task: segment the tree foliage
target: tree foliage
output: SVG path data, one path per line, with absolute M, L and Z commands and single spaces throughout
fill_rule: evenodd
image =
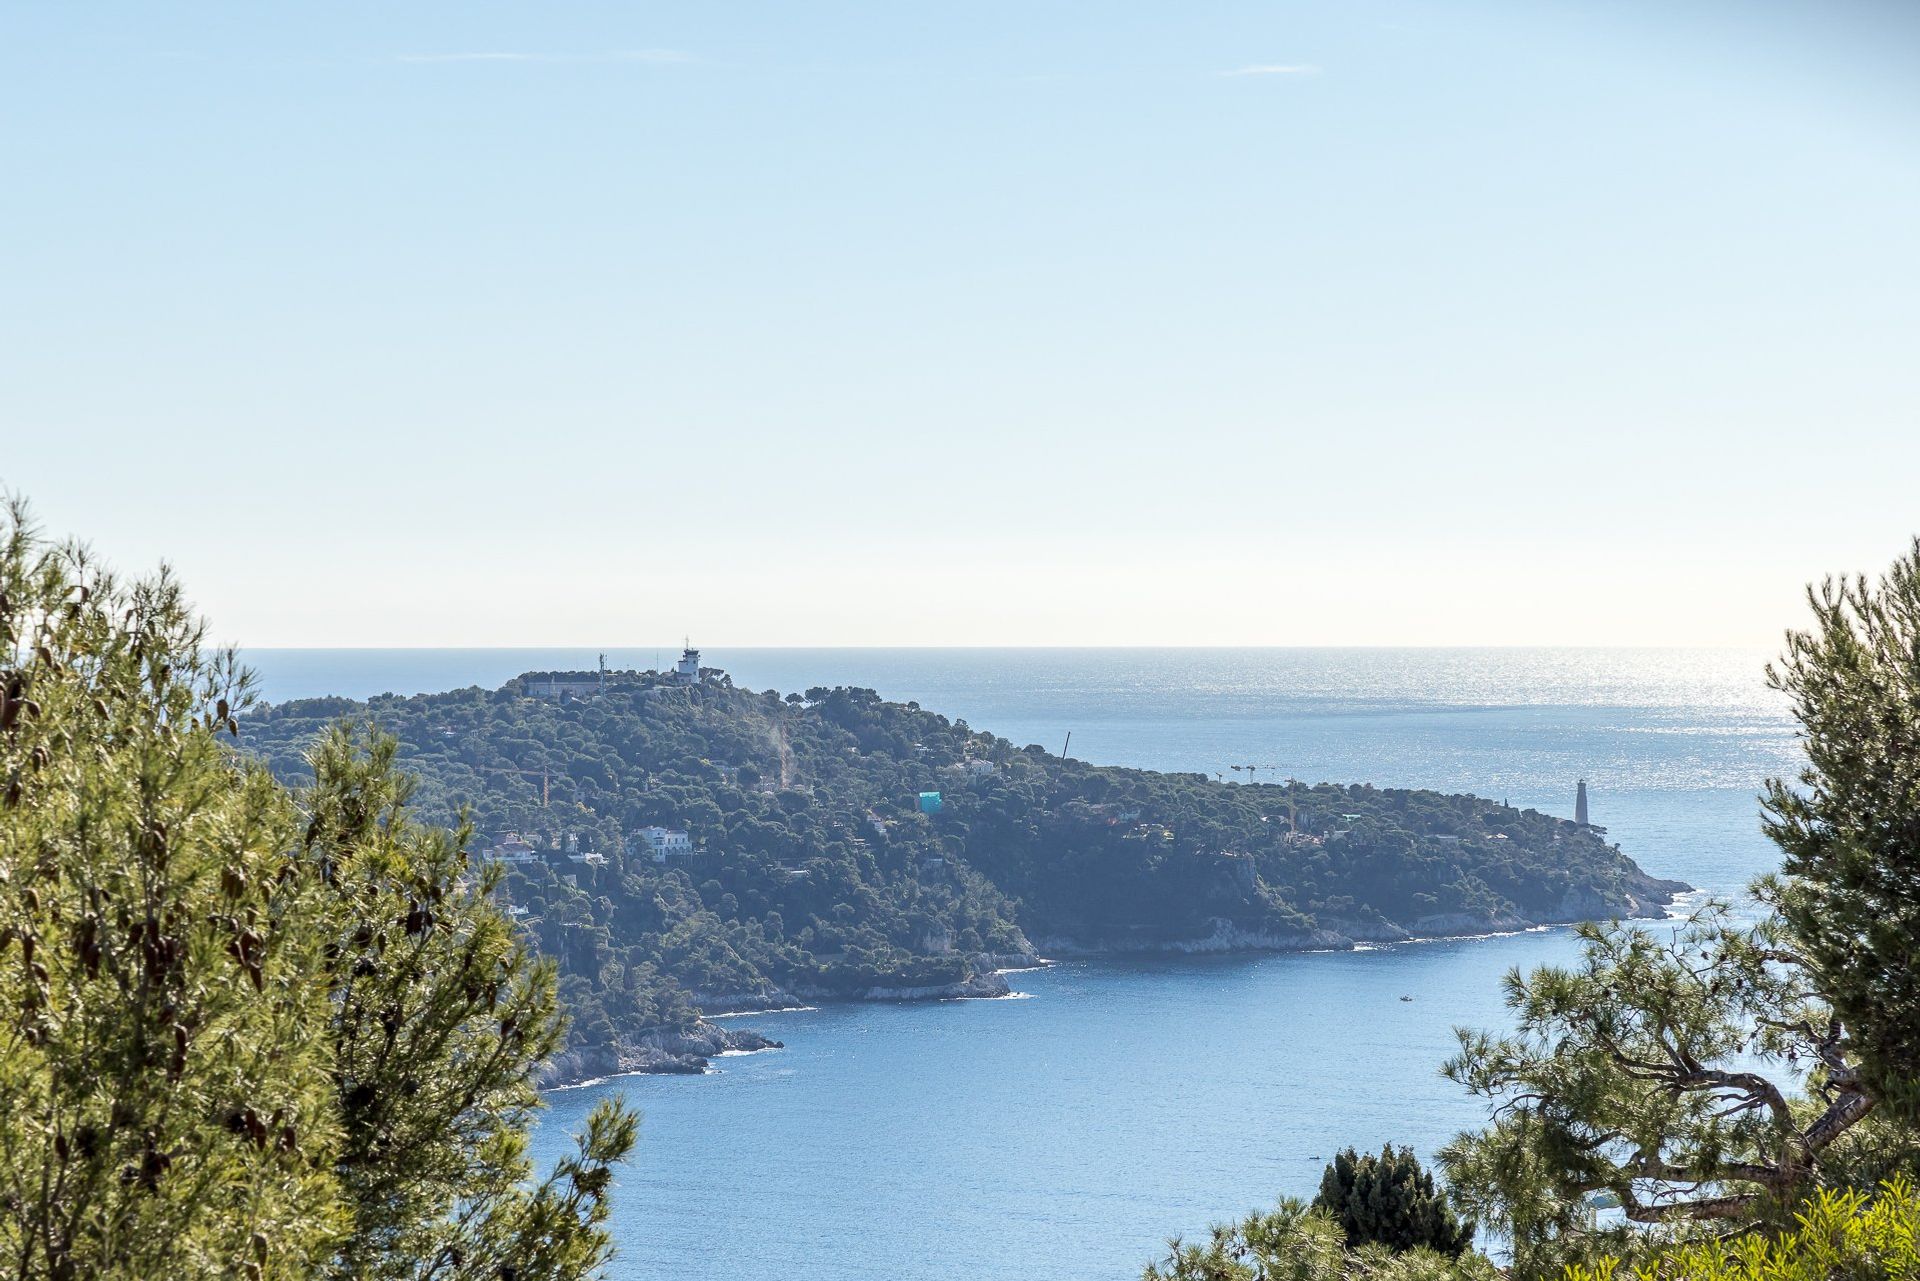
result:
M 1350 1248 L 1374 1242 L 1397 1252 L 1422 1247 L 1456 1258 L 1471 1245 L 1475 1225 L 1461 1223 L 1446 1194 L 1408 1148 L 1385 1145 L 1377 1156 L 1344 1149 L 1327 1166 L 1312 1207 L 1330 1213 L 1340 1225 Z
M 607 1255 L 601 1219 L 612 1166 L 633 1142 L 633 1117 L 616 1107 L 595 1114 L 577 1155 L 537 1183 L 524 1154 L 534 1071 L 561 1032 L 551 968 L 534 962 L 494 905 L 488 881 L 467 875 L 458 837 L 413 824 L 391 741 L 328 739 L 312 756 L 312 787 L 298 796 L 227 746 L 248 699 L 248 681 L 230 655 L 214 651 L 171 577 L 123 585 L 79 549 L 43 543 L 15 504 L 0 527 L 0 1263 L 22 1278 L 297 1277 L 571 1278 L 590 1274 Z
M 616 1107 L 592 1115 L 580 1152 L 553 1178 L 528 1190 L 527 1130 L 538 1103 L 534 1074 L 557 1047 L 564 1030 L 551 961 L 537 961 L 492 900 L 498 869 L 468 877 L 464 832 L 415 824 L 406 810 L 412 780 L 395 769 L 395 740 L 334 729 L 311 753 L 315 783 L 302 797 L 308 818 L 300 844 L 301 861 L 326 886 L 332 929 L 325 948 L 340 1145 L 334 1165 L 355 1225 L 333 1263 L 343 1278 L 570 1277 L 590 1273 L 605 1257 L 605 1238 L 589 1228 L 602 1218 L 611 1165 L 633 1145 L 634 1119 Z
M 291 856 L 289 799 L 261 768 L 236 768 L 215 739 L 212 721 L 235 707 L 242 681 L 229 660 L 205 656 L 202 633 L 169 577 L 123 589 L 72 549 L 46 549 L 13 509 L 0 546 L 0 1251 L 18 1276 L 295 1275 L 349 1229 L 331 1172 L 339 1136 L 328 1075 L 325 986 L 310 981 L 323 965 L 321 936 L 300 924 L 318 917 L 320 889 Z
M 1770 681 L 1791 697 L 1808 762 L 1796 781 L 1770 780 L 1763 799 L 1767 831 L 1784 852 L 1783 870 L 1754 887 L 1773 914 L 1751 929 L 1736 928 L 1724 910 L 1710 907 L 1665 941 L 1643 927 L 1583 927 L 1583 964 L 1507 980 L 1518 1031 L 1502 1038 L 1464 1032 L 1450 1074 L 1496 1104 L 1490 1129 L 1460 1138 L 1442 1154 L 1450 1182 L 1482 1220 L 1513 1237 L 1516 1262 L 1536 1272 L 1556 1258 L 1577 1261 L 1605 1248 L 1628 1254 L 1649 1244 L 1622 1225 L 1597 1226 L 1593 1198 L 1621 1208 L 1628 1223 L 1661 1225 L 1669 1236 L 1717 1235 L 1757 1228 L 1775 1233 L 1822 1190 L 1870 1187 L 1884 1175 L 1912 1170 L 1920 1147 L 1920 968 L 1913 942 L 1920 931 L 1920 543 L 1875 585 L 1856 578 L 1810 591 L 1814 627 L 1791 633 Z
M 1783 871 L 1754 887 L 1769 916 L 1747 927 L 1716 903 L 1669 927 L 1582 924 L 1580 963 L 1508 975 L 1505 994 L 1516 1026 L 1504 1036 L 1463 1030 L 1447 1074 L 1492 1105 L 1491 1125 L 1451 1142 L 1440 1155 L 1453 1201 L 1508 1240 L 1517 1277 L 1544 1277 L 1570 1268 L 1569 1281 L 1707 1279 L 1910 1278 L 1920 1274 L 1912 1176 L 1920 1167 L 1920 960 L 1920 586 L 1920 543 L 1875 586 L 1859 578 L 1811 592 L 1815 627 L 1792 635 L 1771 683 L 1791 696 L 1809 759 L 1795 784 L 1772 780 L 1764 798 L 1768 832 L 1786 854 Z M 1157 1275 L 1191 1278 L 1266 1276 L 1257 1246 L 1268 1225 L 1258 1218 L 1216 1233 L 1211 1247 L 1181 1247 Z M 1318 1205 L 1329 1209 L 1366 1200 L 1357 1163 L 1346 1153 L 1327 1173 Z M 1354 1215 L 1349 1240 L 1369 1235 Z
M 1828 582 L 1808 595 L 1815 618 L 1810 630 L 1789 632 L 1785 655 L 1769 672 L 1772 683 L 1791 697 L 1808 763 L 1794 784 L 1773 779 L 1764 795 L 1768 832 L 1785 854 L 1782 875 L 1763 890 L 1777 907 L 1822 996 L 1842 1021 L 1870 1092 L 1909 1119 L 1920 1119 L 1920 871 L 1920 540 L 1875 586 L 1864 578 Z
M 1695 1243 L 1657 1251 L 1636 1266 L 1610 1256 L 1592 1265 L 1574 1265 L 1566 1273 L 1566 1281 L 1845 1281 L 1908 1281 L 1920 1275 L 1920 1198 L 1905 1177 L 1893 1179 L 1872 1193 L 1862 1189 L 1826 1189 L 1815 1195 L 1795 1216 L 1793 1228 L 1775 1236 L 1753 1233 Z
M 1631 1224 L 1742 1226 L 1780 1220 L 1799 1199 L 1816 1188 L 1835 1146 L 1872 1110 L 1872 1098 L 1858 1089 L 1843 1029 L 1813 991 L 1806 971 L 1779 944 L 1777 924 L 1740 929 L 1723 908 L 1711 905 L 1669 931 L 1623 926 L 1581 926 L 1582 963 L 1508 975 L 1507 1002 L 1517 1024 L 1511 1035 L 1460 1032 L 1461 1051 L 1445 1068 L 1452 1078 L 1496 1105 L 1489 1129 L 1457 1139 L 1441 1153 L 1450 1186 L 1465 1209 L 1512 1239 L 1516 1263 L 1537 1274 L 1564 1252 L 1627 1247 L 1628 1231 L 1593 1228 L 1593 1201 L 1616 1201 Z M 1805 1070 L 1814 1099 L 1795 1098 L 1794 1075 Z
M 312 740 L 342 715 L 370 722 L 401 739 L 401 762 L 419 778 L 418 812 L 445 824 L 466 810 L 491 837 L 517 831 L 542 849 L 540 861 L 514 868 L 500 887 L 543 954 L 555 960 L 573 1022 L 572 1049 L 593 1052 L 694 1023 L 701 1007 L 731 1009 L 961 983 L 1033 947 L 1152 948 L 1216 935 L 1333 947 L 1345 933 L 1384 938 L 1650 909 L 1676 887 L 1648 877 L 1598 835 L 1545 814 L 1460 795 L 1325 784 L 1226 785 L 1206 777 L 1097 766 L 1013 743 L 868 690 L 815 688 L 802 697 L 738 689 L 722 674 L 690 687 L 655 673 L 611 673 L 580 696 L 554 696 L 538 679 L 408 698 L 302 700 L 256 710 L 241 720 L 243 742 L 289 780 L 303 774 Z M 655 823 L 691 833 L 694 855 L 657 865 L 634 834 Z M 944 794 L 939 815 L 918 812 L 922 791 Z
M 1167 1258 L 1145 1269 L 1142 1281 L 1494 1281 L 1498 1274 L 1486 1256 L 1471 1252 L 1454 1255 L 1419 1246 L 1397 1251 L 1379 1242 L 1352 1247 L 1340 1223 L 1326 1210 L 1284 1198 L 1274 1211 L 1252 1214 L 1239 1223 L 1215 1226 L 1204 1244 L 1173 1240 Z

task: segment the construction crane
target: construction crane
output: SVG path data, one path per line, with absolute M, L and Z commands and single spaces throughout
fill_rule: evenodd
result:
M 1297 835 L 1298 831 L 1297 822 L 1297 804 L 1289 797 L 1281 803 L 1286 806 L 1288 817 L 1290 834 Z
M 1228 767 L 1237 773 L 1244 771 L 1247 775 L 1247 782 L 1252 783 L 1256 781 L 1256 775 L 1259 770 L 1274 770 L 1282 767 L 1278 765 L 1268 764 L 1235 764 Z

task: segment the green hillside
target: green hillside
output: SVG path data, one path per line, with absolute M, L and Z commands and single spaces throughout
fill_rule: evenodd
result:
M 711 668 L 694 684 L 656 673 L 530 674 L 501 687 L 404 698 L 306 700 L 259 708 L 242 723 L 242 744 L 297 782 L 307 744 L 330 721 L 358 718 L 400 738 L 404 765 L 418 775 L 417 816 L 442 823 L 471 818 L 474 857 L 516 856 L 503 887 L 519 919 L 560 967 L 579 1049 L 615 1049 L 653 1032 L 692 1029 L 706 1012 L 808 1000 L 990 994 L 1003 988 L 991 971 L 1042 952 L 1347 947 L 1356 940 L 1471 932 L 1609 915 L 1656 914 L 1679 885 L 1652 879 L 1592 829 L 1469 796 L 1327 784 L 1223 784 L 1205 777 L 1091 765 L 1013 743 L 918 707 L 851 687 L 791 694 L 746 691 Z M 657 854 L 641 833 L 650 827 L 686 833 L 689 848 Z

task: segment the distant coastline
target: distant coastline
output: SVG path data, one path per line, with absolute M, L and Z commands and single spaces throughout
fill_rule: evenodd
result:
M 1210 946 L 1207 939 L 1137 948 L 1088 949 L 1058 940 L 1047 948 L 1058 955 L 1029 957 L 1030 964 L 1007 964 L 987 972 L 998 982 L 937 992 L 868 994 L 857 998 L 822 998 L 819 1003 L 780 1004 L 756 1009 L 703 1009 L 701 1036 L 684 1042 L 688 1047 L 706 1043 L 727 1047 L 705 1053 L 641 1054 L 625 1067 L 573 1079 L 552 1071 L 542 1081 L 543 1090 L 571 1089 L 623 1076 L 656 1075 L 695 1075 L 713 1071 L 709 1060 L 734 1054 L 783 1050 L 785 1044 L 753 1031 L 717 1028 L 714 1021 L 816 1011 L 824 1006 L 872 1003 L 926 1003 L 955 1000 L 1017 999 L 1023 996 L 1004 982 L 1004 975 L 1050 969 L 1062 961 L 1118 961 L 1130 957 L 1342 953 L 1424 943 L 1488 940 L 1543 930 L 1569 928 L 1595 918 L 1582 917 L 1573 919 L 1525 922 L 1487 920 L 1485 929 L 1373 939 L 1347 939 L 1344 945 L 1304 940 L 1296 944 Z M 1699 891 L 1679 881 L 1661 881 L 1669 896 L 1630 918 L 1645 920 L 1672 919 L 1672 906 Z M 585 1072 L 586 1066 L 568 1064 L 567 1070 Z
M 995 999 L 1011 994 L 1004 974 L 1042 966 L 1044 957 L 1323 952 L 1495 934 L 1614 916 L 1659 919 L 1686 884 L 1647 875 L 1596 828 L 1464 793 L 1283 781 L 1280 765 L 1233 766 L 1247 778 L 1098 766 L 1004 738 L 856 686 L 756 693 L 689 650 L 671 672 L 543 669 L 498 686 L 362 702 L 338 697 L 269 705 L 244 718 L 242 742 L 296 778 L 307 738 L 335 717 L 364 718 L 398 735 L 426 820 L 472 811 L 483 833 L 474 857 L 501 862 L 505 900 L 541 948 L 559 959 L 577 1029 L 547 1079 L 556 1085 L 620 1073 L 699 1073 L 719 1054 L 772 1048 L 743 1018 L 822 1003 Z M 1247 660 L 1282 663 L 1304 687 L 1347 678 L 1352 653 L 1304 660 L 1292 652 Z M 1101 653 L 1093 668 L 1123 676 L 1138 656 Z M 1169 705 L 1191 714 L 1195 696 L 1168 688 Z

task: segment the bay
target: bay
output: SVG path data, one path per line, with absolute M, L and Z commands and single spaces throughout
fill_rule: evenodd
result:
M 784 1050 L 724 1059 L 704 1078 L 632 1077 L 554 1093 L 535 1151 L 551 1162 L 600 1096 L 621 1091 L 646 1114 L 638 1156 L 619 1178 L 612 1221 L 622 1277 L 1052 1279 L 1133 1277 L 1169 1236 L 1314 1188 L 1324 1161 L 1340 1146 L 1409 1143 L 1424 1156 L 1484 1113 L 1437 1073 L 1459 1026 L 1504 1026 L 1499 983 L 1506 970 L 1572 959 L 1570 933 L 1552 930 L 1326 954 L 1077 961 L 1013 977 L 1020 999 L 837 1007 L 744 1019 L 786 1043 Z M 1595 820 L 1648 870 L 1729 897 L 1776 860 L 1757 823 L 1761 780 L 1797 768 L 1791 722 L 1762 679 L 1764 653 L 1711 650 L 708 650 L 704 659 L 753 689 L 862 684 L 1010 737 L 1099 762 L 1247 777 L 1230 766 L 1260 765 L 1259 775 L 1467 791 L 1568 816 L 1577 779 L 1589 781 Z M 593 667 L 597 649 L 249 651 L 268 699 L 494 686 L 524 670 Z M 653 667 L 674 649 L 608 648 L 609 664 Z

